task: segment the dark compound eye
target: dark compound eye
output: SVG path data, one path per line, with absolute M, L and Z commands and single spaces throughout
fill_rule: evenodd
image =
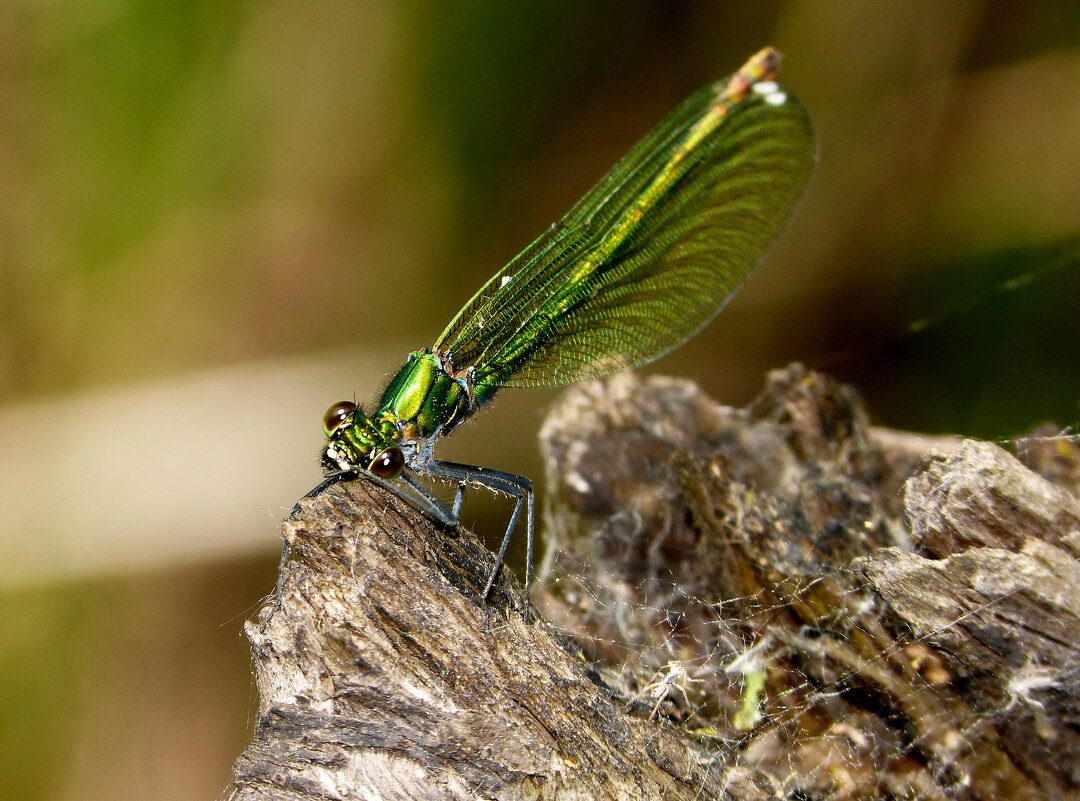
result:
M 367 469 L 376 476 L 386 479 L 393 479 L 400 475 L 405 465 L 404 455 L 399 448 L 393 447 L 380 452 L 372 461 Z
M 342 401 L 331 405 L 326 412 L 323 419 L 323 424 L 324 432 L 327 437 L 331 436 L 357 408 L 356 404 L 350 401 Z

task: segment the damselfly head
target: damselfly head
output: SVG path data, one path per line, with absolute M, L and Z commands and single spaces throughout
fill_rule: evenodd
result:
M 322 455 L 322 465 L 329 472 L 366 470 L 380 477 L 389 479 L 396 478 L 404 468 L 405 458 L 398 444 L 402 436 L 395 417 L 387 412 L 371 418 L 352 401 L 341 401 L 331 406 L 326 412 L 323 419 L 323 429 L 329 441 Z

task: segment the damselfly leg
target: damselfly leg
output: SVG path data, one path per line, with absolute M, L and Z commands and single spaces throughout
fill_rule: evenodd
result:
M 383 487 L 422 511 L 441 524 L 452 527 L 457 526 L 466 485 L 482 486 L 493 492 L 511 497 L 516 501 L 494 564 L 480 597 L 487 601 L 500 571 L 512 536 L 524 506 L 526 513 L 526 588 L 531 580 L 534 536 L 534 493 L 531 481 L 525 477 L 489 468 L 433 460 L 422 466 L 417 472 L 422 475 L 456 484 L 453 506 L 449 507 L 406 470 L 396 480 L 391 481 L 366 471 L 340 471 L 328 474 L 322 482 L 306 494 L 304 498 L 316 497 L 330 487 L 342 481 L 362 477 Z M 284 541 L 279 566 L 279 573 L 275 598 L 279 606 L 282 598 L 284 568 L 290 553 L 289 541 Z M 293 519 L 300 510 L 297 502 L 287 519 Z
M 455 482 L 458 486 L 452 513 L 457 516 L 465 486 L 472 484 L 485 487 L 493 492 L 509 496 L 515 500 L 515 505 L 496 556 L 495 564 L 481 595 L 484 600 L 488 598 L 502 566 L 512 535 L 524 506 L 526 510 L 526 562 L 525 585 L 528 589 L 532 575 L 534 532 L 534 494 L 532 482 L 526 477 L 494 469 L 443 461 L 433 460 L 423 466 L 424 472 L 434 478 Z

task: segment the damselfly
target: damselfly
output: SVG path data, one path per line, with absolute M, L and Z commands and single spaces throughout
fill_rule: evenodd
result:
M 465 486 L 477 485 L 512 498 L 515 505 L 482 596 L 487 599 L 523 510 L 526 518 L 526 586 L 531 578 L 534 525 L 534 494 L 528 478 L 497 470 L 434 459 L 434 444 L 485 405 L 502 387 L 549 387 L 598 378 L 650 362 L 687 340 L 712 318 L 741 285 L 786 224 L 805 189 L 815 155 L 809 116 L 797 100 L 773 81 L 780 55 L 769 47 L 754 55 L 737 73 L 692 95 L 642 140 L 562 218 L 488 281 L 457 315 L 431 348 L 411 353 L 369 413 L 346 400 L 327 410 L 323 423 L 328 442 L 322 458 L 326 479 L 308 495 L 315 495 L 337 481 L 362 477 L 393 491 L 446 526 L 457 525 Z M 419 477 L 445 481 L 457 485 L 452 506 L 443 502 Z

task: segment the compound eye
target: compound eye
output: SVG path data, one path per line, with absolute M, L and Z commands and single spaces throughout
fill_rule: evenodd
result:
M 366 469 L 374 475 L 385 479 L 394 479 L 400 475 L 405 465 L 405 459 L 401 450 L 395 446 L 378 453 Z
M 329 407 L 324 416 L 323 421 L 323 427 L 325 435 L 329 438 L 334 433 L 357 408 L 356 404 L 350 401 L 341 401 Z

